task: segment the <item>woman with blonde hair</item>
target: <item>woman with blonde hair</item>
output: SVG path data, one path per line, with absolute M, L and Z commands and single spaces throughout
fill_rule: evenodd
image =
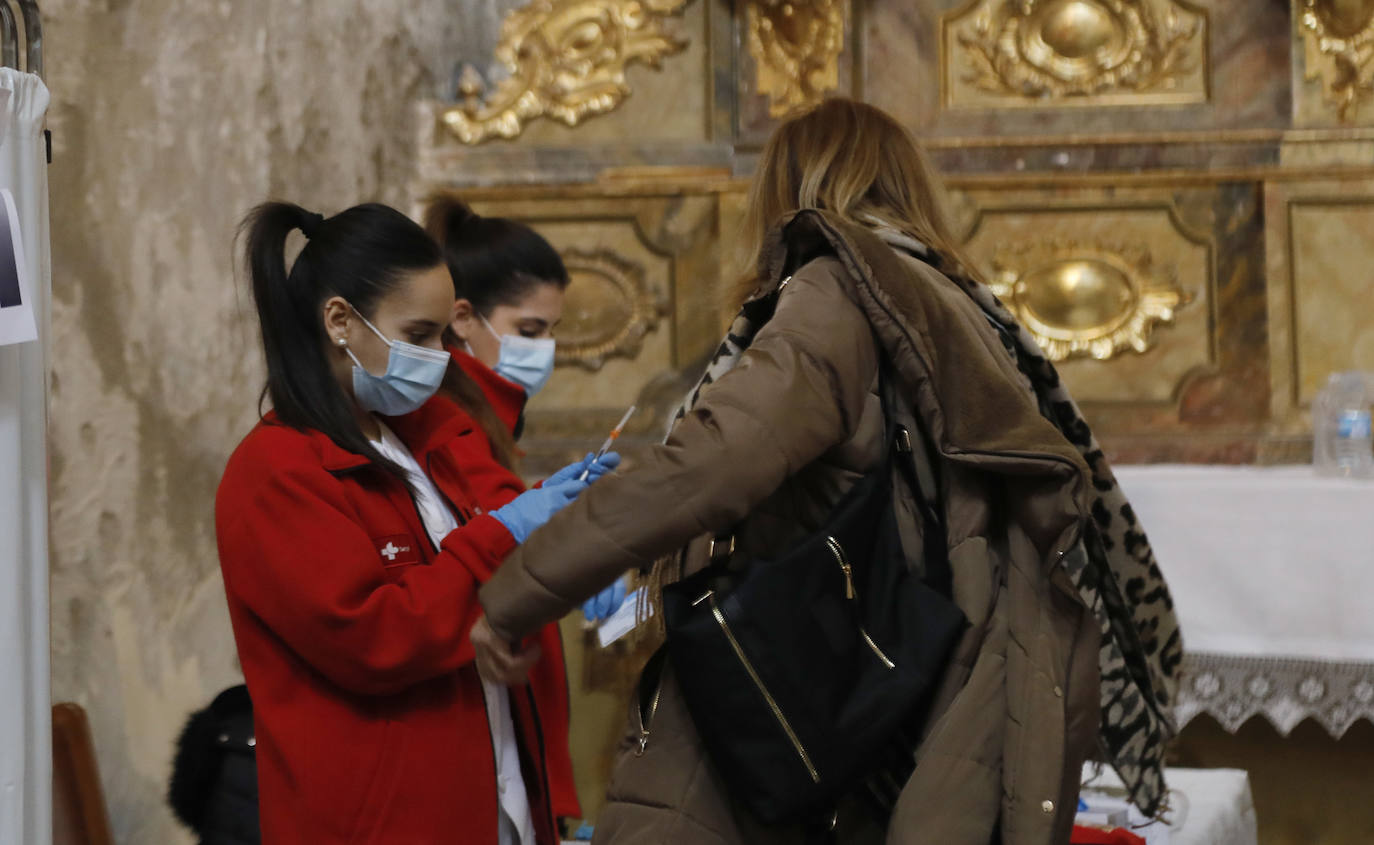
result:
M 1095 745 L 1117 766 L 1138 805 L 1153 813 L 1163 800 L 1162 757 L 1181 646 L 1169 596 L 1146 540 L 1082 417 L 1034 341 L 971 272 L 945 219 L 941 185 L 914 139 L 886 113 L 861 103 L 835 98 L 782 124 L 764 150 L 751 193 L 747 228 L 755 259 L 743 309 L 663 445 L 647 452 L 630 471 L 599 483 L 515 550 L 479 595 L 486 614 L 472 632 L 478 649 L 509 661 L 511 643 L 571 609 L 629 568 L 653 569 L 667 621 L 666 661 L 652 661 L 631 709 L 596 840 L 614 843 L 789 843 L 815 841 L 966 844 L 1068 842 L 1084 758 Z M 905 460 L 914 472 L 891 470 L 883 524 L 895 526 L 900 567 L 924 580 L 927 598 L 943 591 L 966 619 L 932 673 L 866 766 L 833 778 L 808 741 L 863 744 L 873 737 L 808 733 L 805 697 L 771 685 L 780 664 L 823 664 L 826 655 L 797 639 L 799 653 L 750 654 L 751 645 L 769 634 L 738 597 L 757 579 L 788 576 L 771 563 L 802 559 L 816 537 L 844 519 L 855 492 Z M 795 748 L 796 773 L 730 746 L 730 724 L 717 717 L 738 691 L 722 685 L 704 696 L 701 653 L 686 650 L 679 619 L 712 614 L 730 647 L 716 665 L 722 675 L 753 680 L 755 703 L 776 719 L 732 740 L 751 749 Z M 884 558 L 839 554 L 834 603 L 862 597 Z M 890 653 L 901 644 L 861 629 L 856 653 L 878 672 L 911 670 Z M 793 778 L 804 766 L 806 802 L 783 811 L 771 778 Z M 799 634 L 851 624 L 798 601 Z M 796 597 L 816 588 L 797 567 Z M 682 583 L 705 591 L 682 602 Z

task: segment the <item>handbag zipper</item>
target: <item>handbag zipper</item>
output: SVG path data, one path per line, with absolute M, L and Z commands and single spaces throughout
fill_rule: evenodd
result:
M 869 647 L 882 662 L 888 670 L 892 670 L 896 668 L 895 663 L 889 659 L 876 643 L 862 626 L 859 629 L 864 640 Z
M 846 599 L 853 600 L 857 598 L 857 593 L 853 581 L 852 565 L 848 562 L 841 546 L 835 538 L 827 535 L 826 540 L 827 546 L 844 574 L 846 586 Z
M 662 688 L 662 678 L 660 677 L 656 686 L 654 694 L 649 706 L 647 717 L 642 707 L 636 705 L 636 712 L 638 716 L 640 733 L 638 741 L 638 747 L 634 753 L 636 757 L 641 757 L 646 753 L 650 732 L 649 726 L 653 721 L 660 699 Z
M 767 704 L 806 768 L 814 783 L 820 784 L 820 776 L 804 747 L 774 698 L 768 690 L 734 635 L 715 599 L 714 592 L 710 591 L 703 597 L 709 600 L 713 614 L 742 666 L 764 698 Z
M 848 562 L 841 544 L 832 536 L 826 536 L 826 545 L 836 560 L 844 575 L 846 584 L 846 598 L 854 601 L 857 597 L 857 592 L 854 586 L 852 565 Z M 860 625 L 859 630 L 866 644 L 889 670 L 895 669 L 896 665 L 880 648 L 865 629 Z

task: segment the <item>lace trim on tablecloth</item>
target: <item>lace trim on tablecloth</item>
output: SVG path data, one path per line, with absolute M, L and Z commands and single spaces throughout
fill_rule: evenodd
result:
M 1227 731 L 1233 733 L 1256 714 L 1266 717 L 1282 735 L 1286 736 L 1301 722 L 1310 717 L 1322 725 L 1337 740 L 1357 721 L 1364 718 L 1374 724 L 1374 662 L 1341 662 L 1278 658 L 1229 656 L 1203 653 L 1184 655 L 1183 678 L 1174 712 L 1180 728 L 1203 712 L 1215 718 Z

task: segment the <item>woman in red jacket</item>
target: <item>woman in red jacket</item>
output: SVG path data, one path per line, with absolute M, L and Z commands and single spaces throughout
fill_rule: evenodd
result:
M 478 383 L 495 412 L 515 439 L 519 438 L 525 404 L 546 385 L 553 372 L 555 352 L 554 331 L 562 317 L 569 276 L 560 255 L 547 240 L 525 224 L 505 218 L 481 217 L 450 193 L 431 197 L 424 215 L 425 228 L 441 248 L 454 283 L 456 300 L 454 316 L 444 342 L 465 373 Z M 498 458 L 512 463 L 512 442 L 494 444 Z
M 545 745 L 545 709 L 557 710 L 534 683 L 508 688 L 482 679 L 527 674 L 538 664 L 538 648 L 502 666 L 477 665 L 468 632 L 480 614 L 475 594 L 510 550 L 587 486 L 576 478 L 590 468 L 592 481 L 616 461 L 579 462 L 555 474 L 540 488 L 517 494 L 519 481 L 465 444 L 479 429 L 472 416 L 437 389 L 451 368 L 440 339 L 453 314 L 453 286 L 437 246 L 420 227 L 393 209 L 377 205 L 357 206 L 327 220 L 293 205 L 268 202 L 246 220 L 248 266 L 261 327 L 273 408 L 233 452 L 219 489 L 215 512 L 221 563 L 239 655 L 254 704 L 262 837 L 264 843 L 484 843 L 543 845 L 556 842 Z M 288 271 L 284 241 L 295 228 L 306 234 L 306 244 Z M 498 505 L 469 479 L 481 478 L 484 492 L 502 486 L 511 491 Z
M 562 317 L 569 275 L 557 250 L 532 228 L 514 219 L 480 216 L 453 194 L 437 194 L 429 199 L 423 221 L 428 232 L 439 243 L 454 283 L 457 303 L 445 344 L 461 369 L 482 392 L 470 397 L 460 385 L 448 385 L 471 406 L 485 405 L 492 410 L 487 428 L 492 456 L 513 471 L 525 405 L 549 380 L 554 370 L 556 345 L 554 332 Z M 583 611 L 587 621 L 602 620 L 620 607 L 626 592 L 623 578 L 584 604 Z
M 561 320 L 569 276 L 558 252 L 533 229 L 514 220 L 479 216 L 451 193 L 432 196 L 424 214 L 425 228 L 440 246 L 454 283 L 455 307 L 444 342 L 455 363 L 443 387 L 471 411 L 482 428 L 464 443 L 477 453 L 473 464 L 498 464 L 511 471 L 486 478 L 472 477 L 475 489 L 491 483 L 477 494 L 497 502 L 513 493 L 506 485 L 518 474 L 518 440 L 522 430 L 526 403 L 550 378 L 555 364 L 554 330 Z M 532 674 L 531 684 L 548 703 L 544 721 L 548 771 L 554 814 L 561 820 L 581 817 L 568 744 L 570 707 L 561 633 L 556 622 L 540 630 L 538 641 L 542 655 Z M 618 608 L 626 590 L 619 583 L 586 603 L 587 619 L 603 618 Z

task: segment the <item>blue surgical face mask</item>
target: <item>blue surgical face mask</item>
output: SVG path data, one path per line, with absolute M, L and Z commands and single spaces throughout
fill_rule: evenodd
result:
M 416 410 L 427 402 L 437 391 L 444 378 L 450 358 L 447 352 L 418 346 L 404 342 L 390 340 L 357 311 L 353 309 L 361 321 L 389 347 L 387 372 L 379 377 L 367 371 L 350 349 L 346 351 L 355 364 L 352 374 L 355 400 L 366 410 L 386 416 L 400 416 Z
M 556 341 L 551 338 L 535 339 L 512 335 L 499 335 L 483 316 L 482 321 L 488 331 L 501 343 L 497 365 L 493 369 L 498 375 L 524 388 L 528 397 L 532 397 L 545 386 L 552 374 L 555 363 Z

